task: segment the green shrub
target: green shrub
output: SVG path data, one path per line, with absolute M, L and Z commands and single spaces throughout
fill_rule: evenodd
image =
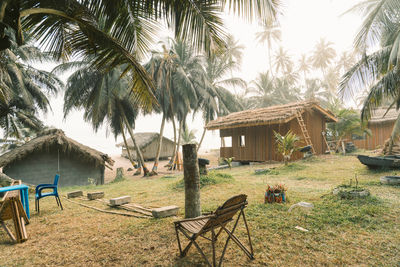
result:
M 110 182 L 112 183 L 116 183 L 121 182 L 125 180 L 125 177 L 123 176 L 119 176 L 121 177 L 117 177 L 112 181 Z

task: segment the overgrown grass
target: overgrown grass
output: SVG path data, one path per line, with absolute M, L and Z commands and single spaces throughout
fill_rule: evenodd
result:
M 361 165 L 355 157 L 327 155 L 310 161 L 298 161 L 286 167 L 276 164 L 237 167 L 220 173 L 210 173 L 212 182 L 208 180 L 201 190 L 201 206 L 203 211 L 212 211 L 230 197 L 242 193 L 247 194 L 249 205 L 245 210 L 252 238 L 256 260 L 249 261 L 231 241 L 224 257 L 224 266 L 397 266 L 400 262 L 400 187 L 384 186 L 379 183 L 379 176 L 394 174 L 392 170 L 374 172 Z M 34 201 L 31 194 L 30 202 L 32 219 L 27 227 L 29 241 L 16 245 L 9 243 L 5 233 L 0 230 L 0 266 L 11 266 L 163 266 L 204 266 L 205 262 L 193 246 L 185 258 L 179 258 L 173 221 L 179 218 L 150 219 L 134 218 L 102 213 L 62 200 L 65 209 L 61 212 L 53 198 L 44 198 L 41 202 L 41 214 L 33 212 Z M 178 205 L 181 209 L 180 219 L 184 214 L 184 190 L 177 190 L 174 186 L 182 180 L 182 175 L 159 178 L 131 178 L 107 185 L 61 188 L 61 195 L 73 190 L 94 191 L 104 191 L 106 199 L 130 194 L 134 203 L 147 207 Z M 341 199 L 331 194 L 333 188 L 354 178 L 357 173 L 359 185 L 371 191 L 371 196 L 364 199 Z M 288 202 L 281 204 L 263 204 L 266 184 L 284 183 L 288 188 L 287 194 Z M 299 201 L 314 203 L 314 209 L 308 210 L 298 207 L 289 213 L 288 208 Z M 246 244 L 245 230 L 241 222 L 234 233 Z M 254 169 L 275 168 L 275 174 L 254 175 Z M 211 257 L 210 244 L 201 238 L 199 245 L 204 248 L 207 256 Z M 223 233 L 217 243 L 218 256 L 222 249 L 227 236 Z M 96 201 L 84 201 L 85 204 L 106 208 L 104 204 Z M 295 226 L 300 226 L 310 231 L 306 232 L 297 230 Z
M 233 178 L 232 175 L 226 173 L 214 172 L 209 172 L 208 175 L 200 175 L 200 188 L 202 188 L 208 185 L 216 185 L 216 184 L 232 182 Z M 183 189 L 184 187 L 184 182 L 183 177 L 182 179 L 175 183 L 173 186 L 174 189 Z
M 112 179 L 111 183 L 118 183 L 123 181 L 127 179 L 125 176 L 120 176 L 118 177 L 116 177 L 113 181 Z

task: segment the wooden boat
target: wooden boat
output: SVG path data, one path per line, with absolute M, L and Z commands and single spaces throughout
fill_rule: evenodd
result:
M 396 155 L 390 156 L 381 156 L 373 157 L 362 155 L 358 155 L 357 157 L 361 163 L 369 167 L 370 168 L 400 168 L 400 156 Z

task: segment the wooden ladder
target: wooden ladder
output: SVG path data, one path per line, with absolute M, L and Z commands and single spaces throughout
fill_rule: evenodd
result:
M 316 153 L 310 137 L 308 133 L 308 131 L 304 122 L 301 112 L 300 111 L 296 113 L 298 124 L 299 122 L 300 127 L 307 145 L 307 146 L 311 146 L 313 154 L 315 154 Z

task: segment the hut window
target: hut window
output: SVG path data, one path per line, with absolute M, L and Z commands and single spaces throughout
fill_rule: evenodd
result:
M 363 135 L 353 134 L 352 135 L 352 140 L 365 140 L 366 138 L 366 133 L 361 134 Z
M 221 147 L 232 147 L 232 137 L 230 136 L 228 137 L 222 137 L 221 140 Z
M 241 147 L 245 147 L 245 137 L 246 136 L 242 135 L 240 136 L 239 137 L 239 146 Z

